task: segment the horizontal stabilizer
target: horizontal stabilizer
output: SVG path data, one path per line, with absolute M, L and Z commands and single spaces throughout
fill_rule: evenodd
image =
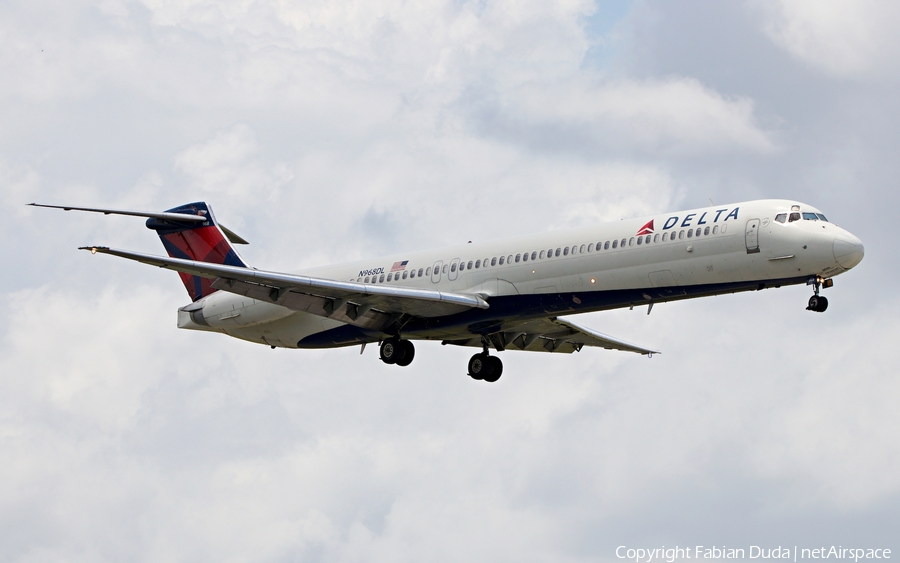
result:
M 73 210 L 100 213 L 107 215 L 119 215 L 140 217 L 156 219 L 163 221 L 186 223 L 201 223 L 210 220 L 207 216 L 200 214 L 183 213 L 161 212 L 152 212 L 95 208 L 51 205 L 34 203 L 30 203 L 29 206 L 60 209 L 67 211 Z M 218 225 L 231 243 L 246 245 L 250 243 L 220 223 Z

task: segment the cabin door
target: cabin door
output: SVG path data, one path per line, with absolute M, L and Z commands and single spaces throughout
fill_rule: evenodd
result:
M 748 254 L 760 252 L 759 245 L 759 231 L 760 219 L 750 219 L 747 223 L 745 233 L 746 248 Z

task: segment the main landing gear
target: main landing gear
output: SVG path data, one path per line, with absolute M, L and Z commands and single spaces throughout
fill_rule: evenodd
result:
M 383 362 L 387 364 L 395 364 L 401 366 L 408 366 L 414 358 L 415 354 L 415 348 L 411 341 L 392 338 L 382 342 L 380 349 L 380 357 Z
M 471 357 L 468 363 L 468 375 L 476 380 L 482 380 L 493 383 L 497 381 L 502 375 L 503 367 L 501 360 L 495 356 L 491 356 L 486 352 L 482 352 Z
M 486 339 L 483 339 L 483 352 L 472 356 L 468 363 L 468 375 L 476 380 L 482 380 L 492 383 L 497 381 L 501 377 L 503 370 L 503 366 L 501 361 L 498 357 L 489 355 L 488 350 L 488 344 Z
M 821 287 L 833 287 L 833 280 L 829 278 L 824 280 L 818 277 L 809 279 L 808 285 L 814 285 L 814 295 L 809 298 L 807 310 L 818 312 L 824 312 L 828 306 L 828 300 L 823 296 L 818 295 Z
M 487 343 L 485 344 L 483 352 L 473 355 L 468 363 L 468 375 L 476 380 L 481 380 L 493 383 L 501 377 L 503 370 L 502 362 L 498 357 L 489 355 Z M 383 341 L 380 346 L 380 358 L 384 363 L 402 366 L 407 366 L 412 362 L 415 355 L 415 349 L 412 342 L 394 337 Z

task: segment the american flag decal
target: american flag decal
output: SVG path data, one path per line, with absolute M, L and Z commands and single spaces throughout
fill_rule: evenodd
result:
M 399 261 L 394 263 L 390 271 L 391 272 L 395 272 L 405 270 L 406 266 L 407 265 L 409 261 L 407 260 L 405 261 L 399 262 Z

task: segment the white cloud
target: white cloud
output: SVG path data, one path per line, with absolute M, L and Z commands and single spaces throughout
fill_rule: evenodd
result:
M 258 158 L 259 148 L 254 132 L 246 124 L 238 124 L 218 133 L 211 139 L 203 143 L 189 147 L 175 157 L 176 168 L 188 176 L 192 182 L 190 188 L 205 195 L 228 200 L 235 206 L 252 201 L 258 203 L 278 201 L 281 188 L 295 176 L 290 168 L 282 163 L 265 164 Z
M 896 71 L 900 46 L 896 33 L 896 23 L 900 17 L 900 6 L 893 2 L 882 2 L 875 0 L 780 0 L 779 2 L 756 5 L 766 15 L 765 30 L 774 42 L 795 57 L 812 65 L 832 75 L 841 77 L 878 76 L 886 71 Z
M 690 78 L 670 77 L 665 79 L 639 81 L 624 79 L 597 82 L 581 79 L 565 83 L 531 84 L 505 94 L 501 104 L 501 113 L 512 129 L 523 129 L 527 137 L 549 136 L 549 143 L 576 145 L 587 144 L 592 154 L 648 152 L 659 155 L 688 155 L 713 154 L 739 150 L 754 152 L 770 152 L 775 146 L 756 123 L 753 101 L 747 98 L 728 98 Z
M 254 266 L 282 269 L 661 212 L 688 200 L 704 202 L 720 184 L 774 190 L 747 169 L 767 169 L 783 184 L 804 177 L 808 164 L 765 127 L 774 108 L 829 158 L 839 154 L 776 93 L 765 103 L 688 72 L 622 68 L 620 73 L 585 69 L 587 3 L 378 2 L 330 3 L 166 1 L 43 2 L 0 3 L 2 124 L 0 170 L 7 270 L 0 307 L 0 560 L 35 560 L 592 561 L 609 559 L 623 537 L 649 545 L 706 537 L 715 542 L 751 530 L 757 542 L 786 533 L 830 541 L 804 523 L 815 517 L 855 523 L 892 538 L 876 507 L 900 496 L 895 380 L 887 351 L 898 335 L 896 299 L 844 301 L 860 288 L 840 280 L 828 314 L 803 312 L 807 289 L 798 288 L 709 299 L 588 315 L 577 322 L 664 351 L 652 360 L 590 349 L 567 357 L 504 352 L 505 375 L 495 386 L 467 379 L 464 364 L 474 350 L 421 342 L 413 365 L 404 370 L 379 363 L 376 349 L 277 351 L 218 335 L 175 330 L 175 309 L 188 299 L 174 273 L 73 250 L 77 244 L 98 243 L 162 253 L 155 236 L 134 219 L 37 210 L 20 205 L 31 200 L 157 209 L 202 197 L 214 205 L 218 218 L 253 242 L 241 252 Z M 882 287 L 865 266 L 890 255 L 890 234 L 879 233 L 882 242 L 847 279 Z M 803 109 L 828 133 L 834 116 L 812 105 Z M 860 161 L 892 179 L 886 157 Z M 692 178 L 689 163 L 700 160 L 714 172 Z M 893 99 L 884 98 L 879 115 L 889 124 Z

